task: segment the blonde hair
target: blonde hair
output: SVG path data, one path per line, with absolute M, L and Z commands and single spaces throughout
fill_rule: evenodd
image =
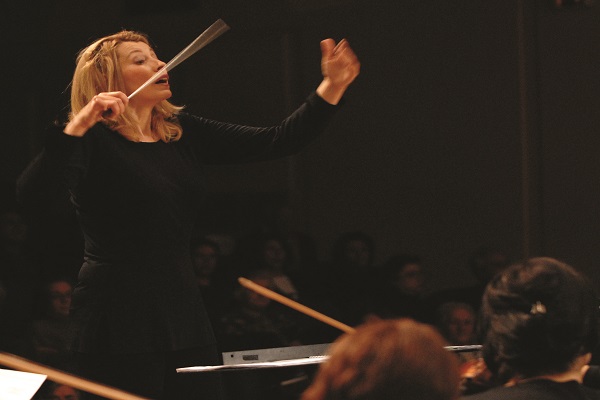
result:
M 365 324 L 357 328 L 355 332 L 343 335 L 333 343 L 330 349 L 330 359 L 321 365 L 310 387 L 303 394 L 300 400 L 387 400 L 400 397 L 404 400 L 456 400 L 459 396 L 459 384 L 460 380 L 458 362 L 454 354 L 444 348 L 446 343 L 440 334 L 432 327 L 409 319 L 382 320 Z
M 118 91 L 124 91 L 124 84 L 119 65 L 117 51 L 118 45 L 124 42 L 142 42 L 150 46 L 148 38 L 145 34 L 138 32 L 125 30 L 97 40 L 87 47 L 80 51 L 77 57 L 76 66 L 71 85 L 71 110 L 69 116 L 69 120 L 73 119 L 82 108 L 91 101 L 94 96 L 101 92 Z M 181 137 L 182 129 L 176 118 L 183 107 L 176 106 L 164 99 L 152 109 L 151 129 L 165 142 L 176 141 Z M 129 140 L 134 141 L 139 141 L 140 135 L 137 118 L 131 110 L 127 109 L 115 121 L 104 119 L 103 123 Z

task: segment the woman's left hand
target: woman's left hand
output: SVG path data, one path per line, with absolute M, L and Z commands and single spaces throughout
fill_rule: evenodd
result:
M 353 82 L 360 72 L 360 62 L 346 39 L 342 39 L 337 45 L 333 39 L 326 39 L 320 42 L 322 55 L 321 64 L 321 68 L 324 80 L 316 91 L 323 99 L 332 104 L 337 104 L 350 84 Z

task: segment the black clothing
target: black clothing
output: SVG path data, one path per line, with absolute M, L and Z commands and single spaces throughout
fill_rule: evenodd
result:
M 57 127 L 50 131 L 45 148 L 23 174 L 18 183 L 18 197 L 26 206 L 35 207 L 37 201 L 47 201 L 62 186 L 69 190 L 85 240 L 84 260 L 73 296 L 71 314 L 82 327 L 75 350 L 81 353 L 95 354 L 157 353 L 214 345 L 215 339 L 195 279 L 190 256 L 190 237 L 205 190 L 202 171 L 202 165 L 263 161 L 296 153 L 323 130 L 337 108 L 329 104 L 314 93 L 297 110 L 277 126 L 265 128 L 250 127 L 218 122 L 185 114 L 178 116 L 183 132 L 181 139 L 173 142 L 131 142 L 99 122 L 82 137 L 67 136 Z
M 540 379 L 518 384 L 510 387 L 498 387 L 487 391 L 462 398 L 465 400 L 596 400 L 600 399 L 600 392 L 581 385 L 575 381 L 571 381 L 563 383 Z
M 596 389 L 600 389 L 600 366 L 596 365 L 590 365 L 589 368 L 584 376 L 583 381 L 583 385 Z
M 183 400 L 200 398 L 205 399 L 222 399 L 224 396 L 220 374 L 210 373 L 203 374 L 185 373 L 177 373 L 176 369 L 183 366 L 195 366 L 198 360 L 205 360 L 206 365 L 216 365 L 220 363 L 220 356 L 212 345 L 207 347 L 168 352 L 128 354 L 77 354 L 76 360 L 79 374 L 85 376 L 94 376 L 94 380 L 150 399 L 164 399 Z M 105 399 L 103 397 L 86 394 L 85 400 Z

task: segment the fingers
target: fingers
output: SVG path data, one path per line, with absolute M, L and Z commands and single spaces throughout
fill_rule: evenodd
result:
M 342 49 L 349 48 L 349 45 L 347 40 L 346 39 L 342 39 L 335 47 L 334 50 L 334 54 L 338 53 L 342 51 Z
M 321 42 L 321 49 L 324 62 L 335 63 L 341 66 L 344 65 L 352 65 L 359 69 L 360 64 L 356 55 L 346 39 L 342 39 L 336 45 L 334 39 L 326 39 Z
M 340 40 L 337 45 L 333 39 L 326 39 L 320 42 L 321 49 L 323 56 L 330 57 L 339 57 L 350 56 L 356 59 L 354 52 L 350 46 L 348 41 L 345 39 Z
M 332 39 L 326 39 L 322 41 L 321 40 L 320 44 L 322 55 L 325 59 L 330 58 L 334 53 L 336 45 L 334 40 Z
M 356 55 L 346 39 L 342 39 L 336 45 L 334 39 L 326 39 L 321 42 L 321 48 L 323 56 L 322 65 L 323 75 L 331 80 L 334 84 L 345 85 L 349 85 L 358 75 L 360 71 L 360 63 Z
M 65 133 L 74 136 L 83 136 L 90 128 L 103 119 L 116 120 L 118 116 L 124 112 L 127 106 L 129 101 L 126 95 L 121 92 L 104 92 L 96 95 L 82 108 L 66 126 L 64 130 Z
M 121 92 L 103 92 L 93 97 L 89 104 L 91 108 L 90 113 L 95 117 L 99 119 L 104 118 L 110 119 L 112 120 L 116 118 L 125 111 L 129 100 L 125 94 Z
M 346 39 L 342 39 L 335 47 L 333 53 L 335 57 L 338 57 L 346 62 L 347 65 L 358 63 L 358 58 L 351 47 Z

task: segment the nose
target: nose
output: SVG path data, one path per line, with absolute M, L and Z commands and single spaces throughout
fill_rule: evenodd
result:
M 157 71 L 164 67 L 167 64 L 161 60 L 157 60 Z

